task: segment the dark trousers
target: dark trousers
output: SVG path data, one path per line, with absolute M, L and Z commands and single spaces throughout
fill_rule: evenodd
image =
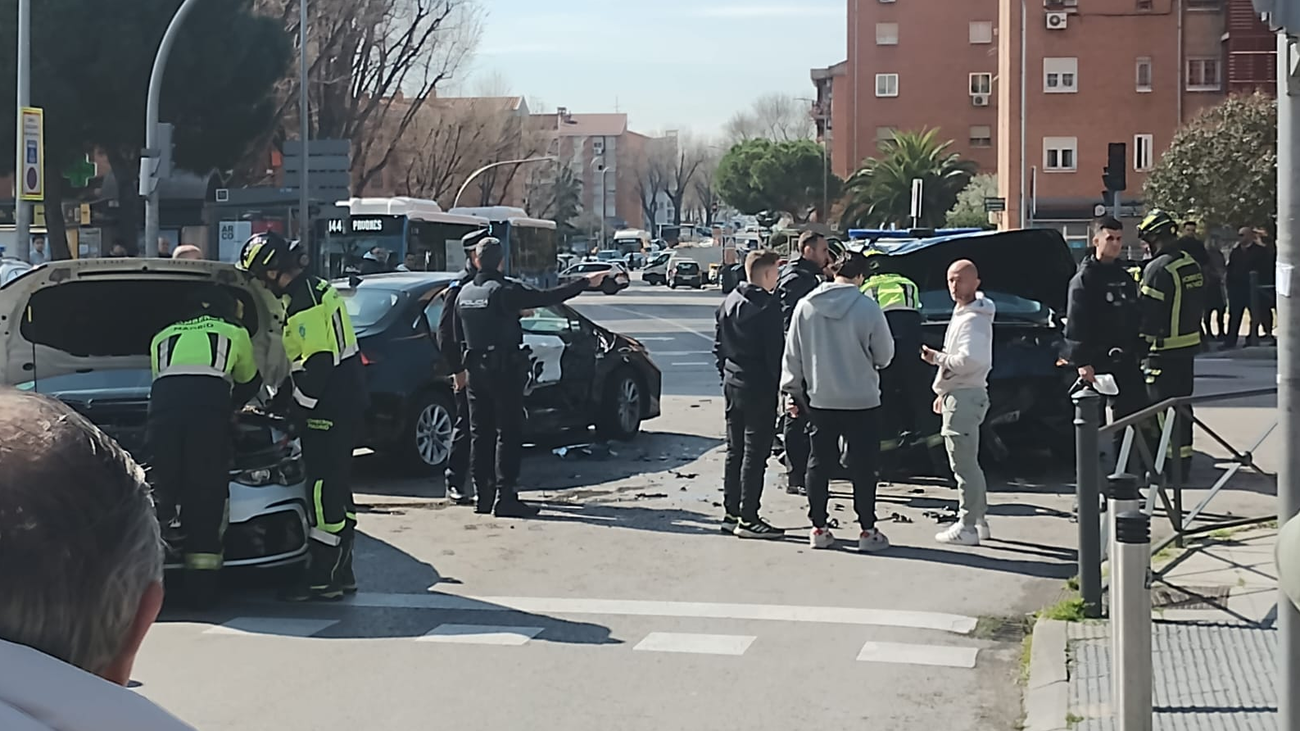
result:
M 472 474 L 480 506 L 491 506 L 499 499 L 504 502 L 516 499 L 522 447 L 524 373 L 521 368 L 505 364 L 499 365 L 481 361 L 469 363 L 469 382 L 467 397 L 470 419 Z
M 810 450 L 810 444 L 808 431 L 809 425 L 806 414 L 801 413 L 799 417 L 791 417 L 787 412 L 783 417 L 782 433 L 785 452 L 785 458 L 789 469 L 788 474 L 788 485 L 792 487 L 801 487 L 805 485 L 805 479 L 808 467 Z
M 748 521 L 757 520 L 760 509 L 766 463 L 771 451 L 775 430 L 774 414 L 777 402 L 777 392 L 772 389 L 752 389 L 726 384 L 724 388 L 726 429 L 726 453 L 724 473 L 724 503 L 726 514 Z
M 470 492 L 467 488 L 471 485 L 470 472 L 471 446 L 470 429 L 469 396 L 467 388 L 454 393 L 455 405 L 455 419 L 451 449 L 445 473 L 447 487 L 459 489 L 463 494 Z
M 153 489 L 160 522 L 164 527 L 180 515 L 184 537 L 183 551 L 186 567 L 194 569 L 220 569 L 223 552 L 223 536 L 228 518 L 230 453 L 230 408 L 196 409 L 187 405 L 151 402 L 146 432 L 147 451 L 151 459 L 149 478 Z
M 1192 395 L 1194 390 L 1194 353 L 1171 355 L 1151 354 L 1145 363 L 1148 396 L 1152 405 L 1168 399 Z M 1173 476 L 1173 484 L 1184 485 L 1189 472 L 1192 454 L 1193 426 L 1190 420 L 1192 407 L 1180 407 L 1171 441 L 1170 456 L 1174 469 L 1166 472 Z M 1166 418 L 1162 414 L 1159 420 L 1162 429 Z M 1158 459 L 1158 455 L 1153 453 L 1153 458 Z
M 1251 305 L 1252 321 L 1252 328 L 1251 337 L 1256 336 L 1267 339 L 1273 337 L 1273 309 L 1275 305 L 1275 300 L 1272 288 L 1261 288 L 1255 292 Z
M 1225 344 L 1229 347 L 1235 347 L 1239 340 L 1241 327 L 1245 312 L 1251 307 L 1251 296 L 1249 288 L 1238 286 L 1229 288 L 1229 318 L 1228 329 L 1225 335 Z M 1254 342 L 1254 323 L 1252 322 L 1252 332 L 1247 335 L 1248 342 Z M 1252 313 L 1252 321 L 1254 321 L 1256 315 Z
M 811 427 L 810 431 L 811 451 L 808 466 L 809 517 L 814 527 L 825 528 L 828 520 L 827 507 L 829 496 L 829 482 L 841 459 L 840 440 L 843 439 L 847 447 L 846 460 L 853 488 L 854 507 L 859 523 L 864 530 L 874 528 L 876 521 L 875 508 L 879 451 L 879 409 L 853 410 L 833 410 L 812 408 L 810 415 Z
M 307 581 L 312 588 L 320 589 L 339 583 L 343 567 L 349 566 L 356 521 L 356 512 L 351 485 L 352 454 L 357 442 L 362 410 L 353 405 L 354 396 L 327 393 L 312 412 L 304 415 L 300 431 L 308 488 L 308 513 L 310 529 L 310 557 Z
M 1109 373 L 1114 377 L 1119 390 L 1118 396 L 1107 398 L 1114 420 L 1119 420 L 1144 408 L 1150 404 L 1147 387 L 1140 363 L 1132 356 L 1123 355 L 1098 366 L 1097 373 Z M 1116 458 L 1121 450 L 1125 429 L 1113 435 L 1114 454 Z M 1138 447 L 1134 446 L 1130 454 L 1130 464 L 1140 464 L 1134 456 Z M 1117 471 L 1125 472 L 1124 465 L 1118 465 Z M 1140 427 L 1137 431 L 1138 437 L 1144 433 Z M 1105 422 L 1104 412 L 1101 419 Z

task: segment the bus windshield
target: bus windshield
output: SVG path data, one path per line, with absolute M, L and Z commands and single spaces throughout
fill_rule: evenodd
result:
M 509 236 L 510 276 L 539 287 L 554 287 L 558 280 L 556 231 L 554 229 L 511 224 Z

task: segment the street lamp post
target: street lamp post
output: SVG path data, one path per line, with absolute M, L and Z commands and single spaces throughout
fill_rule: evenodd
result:
M 546 162 L 558 160 L 558 156 L 550 155 L 543 156 L 494 162 L 484 166 L 472 172 L 467 178 L 458 191 L 454 199 L 452 207 L 455 208 L 459 206 L 459 202 L 461 197 L 471 182 L 480 175 L 488 170 L 503 166 L 517 164 L 524 164 L 538 162 Z
M 594 159 L 592 168 L 597 168 L 601 179 L 601 203 L 599 248 L 603 250 L 606 242 L 605 231 L 608 216 L 607 203 L 607 188 L 606 179 L 609 169 L 604 163 L 603 157 Z
M 145 148 L 142 152 L 139 180 L 140 195 L 145 198 L 145 254 L 150 257 L 158 257 L 159 216 L 158 167 L 162 155 L 159 146 L 159 109 L 161 89 L 167 63 L 173 44 L 185 17 L 200 0 L 184 0 L 167 27 L 154 60 L 149 82 L 146 111 Z
M 300 117 L 301 164 L 299 183 L 299 239 L 306 247 L 314 264 L 320 261 L 319 253 L 309 227 L 310 218 L 309 207 L 309 156 L 308 152 L 309 132 L 309 116 L 307 50 L 308 0 L 300 0 L 300 29 L 299 36 L 300 50 L 299 55 L 300 71 L 299 75 L 300 93 L 299 97 Z
M 822 153 L 823 169 L 823 189 L 822 204 L 819 221 L 821 224 L 826 224 L 829 217 L 829 175 L 828 146 L 829 142 L 824 129 L 820 136 L 820 145 Z M 796 97 L 796 100 L 808 102 L 813 109 L 818 102 L 810 98 Z M 810 109 L 810 117 L 812 114 L 812 109 Z
M 13 255 L 24 261 L 29 261 L 30 252 L 29 231 L 31 219 L 31 208 L 22 199 L 22 177 L 24 153 L 23 108 L 30 105 L 30 35 L 31 29 L 30 0 L 18 0 L 16 103 L 16 134 L 14 176 L 15 221 L 16 225 L 15 243 Z

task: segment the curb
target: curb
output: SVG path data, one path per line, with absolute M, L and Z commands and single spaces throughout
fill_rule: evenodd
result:
M 1226 361 L 1241 360 L 1261 361 L 1276 360 L 1278 355 L 1276 346 L 1249 346 L 1235 349 L 1208 351 L 1198 354 L 1197 358 Z
M 1038 619 L 1033 630 L 1028 681 L 1024 701 L 1025 720 L 1024 731 L 1068 731 L 1069 695 L 1067 660 L 1067 623 L 1057 620 Z

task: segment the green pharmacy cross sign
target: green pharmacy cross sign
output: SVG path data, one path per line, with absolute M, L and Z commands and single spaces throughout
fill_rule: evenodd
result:
M 97 175 L 97 165 L 91 161 L 89 153 L 82 159 L 72 163 L 62 171 L 62 177 L 68 180 L 74 189 L 85 188 L 91 179 Z

